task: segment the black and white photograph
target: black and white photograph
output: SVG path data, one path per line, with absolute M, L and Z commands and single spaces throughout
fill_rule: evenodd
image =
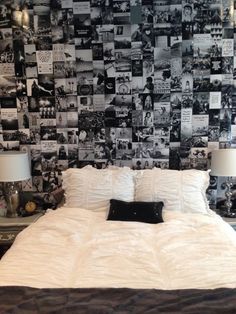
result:
M 133 133 L 132 138 L 133 142 L 153 142 L 154 138 L 154 128 L 152 127 L 135 127 L 137 128 L 133 128 Z
M 221 91 L 222 81 L 222 75 L 220 74 L 214 74 L 216 75 L 211 75 L 210 78 L 211 87 L 211 91 L 214 92 L 218 91 L 219 92 Z
M 43 181 L 43 190 L 47 192 L 51 192 L 57 189 L 58 185 L 58 173 L 54 171 L 49 171 L 51 172 L 44 172 L 42 173 Z
M 57 129 L 57 143 L 60 144 L 67 144 L 68 142 L 68 133 L 67 129 Z
M 17 110 L 15 109 L 1 109 L 1 121 L 2 129 L 5 130 L 17 130 L 18 128 Z
M 169 124 L 170 122 L 170 104 L 168 103 L 163 102 L 161 103 L 154 103 L 154 126 L 157 127 L 161 127 Z
M 177 112 L 174 113 L 172 117 L 172 121 L 171 136 L 176 139 L 174 140 L 177 142 L 181 141 L 180 140 L 180 136 L 181 134 L 181 138 L 185 144 L 187 140 L 188 141 L 191 140 L 193 127 L 192 124 L 192 108 L 186 108 L 181 110 L 181 113 Z M 181 114 L 181 119 L 179 119 L 179 114 Z
M 226 142 L 230 141 L 231 137 L 231 114 L 232 114 L 230 110 L 226 109 L 221 109 L 220 112 L 220 134 L 219 141 L 222 142 Z
M 0 97 L 15 97 L 16 95 L 16 80 L 14 78 L 6 76 L 1 76 L 0 81 Z
M 207 114 L 209 109 L 209 93 L 207 92 L 199 92 L 194 94 L 193 103 L 193 114 Z
M 152 158 L 153 156 L 153 143 L 133 143 L 132 148 L 133 154 L 133 158 L 142 158 L 140 159 L 147 158 Z
M 56 141 L 56 127 L 54 126 L 41 126 L 41 140 L 52 141 Z
M 193 135 L 196 136 L 207 136 L 208 134 L 208 119 L 209 119 L 208 115 L 194 115 L 192 116 L 193 130 Z
M 219 137 L 220 131 L 219 133 L 220 129 L 219 126 L 209 126 L 208 133 L 208 141 L 211 142 L 217 142 L 219 141 Z
M 179 142 L 180 142 L 180 136 L 183 137 L 185 136 L 183 135 L 186 135 L 186 133 L 184 134 L 182 131 L 181 127 L 182 127 L 180 120 L 181 119 L 175 119 L 175 121 L 171 123 L 170 130 L 170 141 L 174 143 Z
M 131 50 L 129 49 L 116 49 L 115 52 L 115 57 L 116 61 L 115 62 L 115 66 L 116 72 L 131 72 Z

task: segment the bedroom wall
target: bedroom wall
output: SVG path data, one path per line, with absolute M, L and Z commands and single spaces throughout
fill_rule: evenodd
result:
M 136 169 L 156 167 L 179 169 L 194 168 L 208 169 L 210 150 L 217 148 L 234 147 L 236 142 L 236 107 L 234 69 L 235 46 L 234 41 L 234 0 L 171 0 L 93 0 L 89 1 L 71 0 L 2 0 L 0 6 L 0 109 L 1 117 L 0 150 L 27 150 L 31 156 L 32 180 L 23 184 L 24 191 L 32 191 L 46 201 L 48 197 L 61 183 L 61 171 L 69 167 L 81 167 L 87 164 L 93 164 L 97 167 L 104 167 L 108 164 L 132 167 Z M 224 191 L 221 180 L 217 189 L 216 178 L 212 178 L 209 195 L 212 203 L 221 198 Z

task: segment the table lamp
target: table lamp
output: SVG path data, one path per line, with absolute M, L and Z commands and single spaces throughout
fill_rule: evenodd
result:
M 225 205 L 226 213 L 225 211 L 224 216 L 229 217 L 236 217 L 236 212 L 232 212 L 231 210 L 232 204 L 231 200 L 232 194 L 231 190 L 232 184 L 231 177 L 236 176 L 236 149 L 219 149 L 221 150 L 216 150 L 212 151 L 211 166 L 211 175 L 228 177 L 226 183 L 226 188 L 225 197 L 226 195 Z
M 30 178 L 30 173 L 28 155 L 27 153 L 19 151 L 7 151 L 3 152 L 0 152 L 0 182 L 4 182 L 4 190 L 3 190 L 7 205 L 7 214 L 6 212 L 7 217 L 17 217 L 17 210 L 19 206 L 20 201 L 19 200 L 19 192 L 17 184 L 14 182 L 25 180 Z

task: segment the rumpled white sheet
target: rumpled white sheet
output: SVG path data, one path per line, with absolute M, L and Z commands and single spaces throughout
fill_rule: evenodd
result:
M 214 213 L 210 216 L 199 214 L 183 214 L 176 212 L 164 212 L 165 223 L 157 224 L 148 224 L 133 222 L 105 221 L 106 214 L 102 212 L 93 212 L 83 209 L 63 207 L 55 211 L 51 211 L 41 218 L 35 223 L 19 234 L 12 247 L 0 261 L 0 285 L 18 285 L 36 287 L 40 288 L 45 287 L 57 288 L 64 287 L 118 287 L 141 288 L 174 289 L 199 288 L 236 287 L 236 232 L 218 216 Z

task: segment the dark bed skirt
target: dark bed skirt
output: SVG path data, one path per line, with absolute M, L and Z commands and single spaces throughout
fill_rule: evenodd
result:
M 236 313 L 236 289 L 221 288 L 212 290 L 200 290 L 196 289 L 176 290 L 135 289 L 119 288 L 120 289 L 110 288 L 91 288 L 87 289 L 73 288 L 49 289 L 39 289 L 27 287 L 10 286 L 6 287 L 0 287 L 0 313 L 12 313 L 21 314 L 38 313 L 42 314 L 47 313 L 76 313 L 80 314 L 87 313 L 105 314 L 117 313 L 122 314 L 129 313 L 142 314 L 146 313 L 150 314 L 165 313 L 191 313 L 200 314 L 207 313 L 218 314 Z

